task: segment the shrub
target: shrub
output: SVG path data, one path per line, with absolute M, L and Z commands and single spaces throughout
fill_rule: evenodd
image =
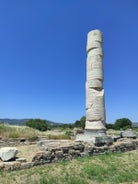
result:
M 84 115 L 80 120 L 76 120 L 74 124 L 74 127 L 81 127 L 83 130 L 85 128 L 85 124 L 86 118 Z
M 123 129 L 131 128 L 132 124 L 132 122 L 127 118 L 120 118 L 122 119 L 117 119 L 115 122 L 114 127 L 116 130 Z
M 26 126 L 28 126 L 32 128 L 37 129 L 41 131 L 46 131 L 48 128 L 48 124 L 47 126 L 46 120 L 36 119 L 31 119 L 26 122 Z
M 114 129 L 114 124 L 106 124 L 106 128 L 109 129 Z

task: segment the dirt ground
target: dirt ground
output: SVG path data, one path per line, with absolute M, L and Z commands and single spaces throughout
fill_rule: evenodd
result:
M 16 146 L 18 150 L 18 152 L 17 157 L 22 158 L 24 158 L 28 161 L 26 162 L 31 162 L 33 157 L 34 157 L 37 152 L 41 151 L 38 146 L 37 143 L 36 144 L 24 145 L 20 145 Z M 49 143 L 47 143 L 50 147 L 65 146 L 72 144 L 74 142 L 71 140 L 50 140 Z
M 35 144 L 31 145 L 21 145 L 17 146 L 18 152 L 17 157 L 22 158 L 24 158 L 28 161 L 26 162 L 31 162 L 33 157 L 34 156 L 36 152 L 40 151 L 37 145 L 38 144 Z

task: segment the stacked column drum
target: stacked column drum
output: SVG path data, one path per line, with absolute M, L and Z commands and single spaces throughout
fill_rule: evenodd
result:
M 102 35 L 101 31 L 97 30 L 93 30 L 88 33 L 87 40 L 87 69 L 86 74 L 87 72 L 86 81 L 86 118 L 85 131 L 88 135 L 88 133 L 95 135 L 93 136 L 101 136 L 106 134 L 105 121 L 105 111 L 104 92 L 103 83 L 104 79 L 103 68 L 103 58 L 102 39 Z

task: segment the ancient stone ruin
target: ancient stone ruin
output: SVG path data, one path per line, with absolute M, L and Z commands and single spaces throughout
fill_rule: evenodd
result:
M 105 135 L 106 131 L 105 124 L 105 110 L 104 97 L 103 80 L 104 76 L 103 75 L 103 59 L 102 40 L 102 34 L 99 30 L 95 30 L 90 32 L 89 31 L 87 38 L 87 68 L 86 87 L 86 124 L 85 129 L 88 133 L 89 132 L 95 136 L 101 136 Z
M 87 38 L 87 45 L 86 49 L 87 53 L 86 82 L 86 118 L 85 131 L 83 135 L 79 134 L 76 136 L 76 140 L 81 140 L 83 141 L 96 143 L 97 141 L 100 142 L 112 142 L 112 141 L 111 137 L 107 136 L 106 137 L 105 117 L 105 110 L 104 93 L 104 89 L 103 84 L 104 80 L 103 63 L 103 59 L 102 38 L 102 32 L 99 30 L 93 30 L 88 33 Z

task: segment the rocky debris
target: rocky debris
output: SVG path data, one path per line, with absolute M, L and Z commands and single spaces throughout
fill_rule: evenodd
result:
M 122 138 L 131 138 L 136 139 L 137 137 L 137 136 L 136 132 L 135 132 L 131 130 L 126 130 L 128 131 L 121 131 L 120 136 Z
M 14 162 L 1 162 L 0 165 L 0 170 L 9 171 L 11 171 L 19 169 L 27 169 L 33 167 L 35 164 L 32 162 L 26 162 L 22 163 L 17 161 L 12 161 Z
M 74 144 L 66 146 L 56 147 L 50 147 L 46 149 L 48 150 L 44 151 L 37 152 L 35 156 L 34 156 L 32 161 L 36 163 L 40 162 L 43 163 L 51 163 L 65 160 L 70 159 L 76 158 L 81 156 L 81 153 L 84 152 L 85 147 L 84 144 L 80 143 L 74 143 Z
M 0 170 L 11 171 L 18 169 L 20 169 L 21 163 L 16 161 L 12 161 L 14 162 L 1 162 L 0 165 Z
M 17 155 L 18 151 L 16 147 L 4 147 L 0 149 L 0 157 L 2 161 L 8 161 L 12 159 L 15 159 L 16 155 Z
M 30 162 L 25 162 L 27 163 L 21 163 L 20 168 L 21 169 L 26 169 L 30 168 L 34 166 L 34 163 Z
M 45 151 L 50 148 L 52 148 L 64 146 L 68 146 L 72 145 L 72 142 L 74 141 L 68 140 L 40 140 L 42 141 L 38 141 L 37 144 L 38 146 L 41 151 Z
M 76 136 L 78 134 L 84 134 L 84 130 L 81 128 L 74 128 L 73 131 L 73 135 Z
M 121 136 L 114 136 L 112 137 L 114 142 L 115 142 L 119 141 L 120 137 Z
M 36 140 L 33 140 L 33 137 L 32 139 L 20 138 L 7 138 L 3 139 L 0 139 L 0 148 L 5 147 L 15 147 L 19 145 L 27 145 L 36 144 L 36 143 L 39 139 L 40 138 L 37 139 L 36 137 Z M 40 139 L 41 141 L 41 138 Z
M 32 162 L 36 163 L 35 164 L 35 165 L 49 163 L 58 162 L 60 161 L 72 159 L 80 157 L 97 155 L 99 154 L 103 154 L 117 152 L 124 152 L 134 150 L 138 148 L 138 139 L 134 140 L 130 139 L 132 140 L 127 140 L 124 142 L 117 142 L 111 145 L 105 145 L 100 147 L 96 146 L 92 143 L 78 142 L 74 142 L 74 144 L 66 146 L 54 147 L 50 147 L 46 149 L 48 150 L 37 152 L 33 158 Z M 109 142 L 110 144 L 110 139 Z M 101 143 L 101 140 L 100 141 Z
M 17 158 L 16 161 L 23 163 L 23 162 L 27 162 L 26 158 Z
M 112 145 L 114 140 L 113 139 L 111 136 L 103 136 L 101 137 L 100 135 L 99 137 L 95 137 L 95 145 L 97 146 L 108 145 Z
M 99 147 L 95 146 L 93 143 L 79 142 L 75 142 L 71 144 L 59 146 L 57 147 L 52 146 L 43 151 L 40 151 L 35 154 L 32 160 L 32 162 L 25 162 L 25 159 L 23 158 L 17 158 L 16 161 L 4 162 L 1 161 L 0 164 L 0 170 L 9 171 L 11 171 L 19 169 L 26 169 L 30 168 L 34 166 L 52 163 L 64 161 L 62 160 L 68 160 L 80 157 L 92 156 L 101 154 L 105 154 L 110 153 L 108 154 L 115 152 L 124 152 L 138 149 L 138 139 L 128 139 L 124 138 L 123 141 L 124 142 L 115 142 L 114 144 L 110 145 L 106 145 Z

